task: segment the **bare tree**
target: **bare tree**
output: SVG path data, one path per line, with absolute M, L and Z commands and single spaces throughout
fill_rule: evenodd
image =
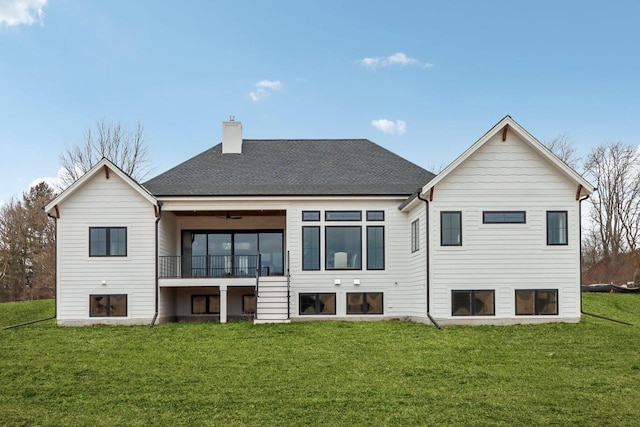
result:
M 595 183 L 598 190 L 590 199 L 592 204 L 591 216 L 598 234 L 597 239 L 602 246 L 602 253 L 604 257 L 613 260 L 622 255 L 629 256 L 637 276 L 640 273 L 640 157 L 636 147 L 619 142 L 604 144 L 592 149 L 585 162 L 585 170 L 591 180 Z
M 57 185 L 57 190 L 62 190 L 73 183 L 104 157 L 110 160 L 130 176 L 139 181 L 147 177 L 151 170 L 150 160 L 148 156 L 148 147 L 145 140 L 143 127 L 139 122 L 134 132 L 130 132 L 120 122 L 108 122 L 101 120 L 96 122 L 95 130 L 89 129 L 85 130 L 85 138 L 83 144 L 67 147 L 66 152 L 59 157 L 62 170 L 60 181 Z
M 581 160 L 577 153 L 577 150 L 573 141 L 566 133 L 563 133 L 550 140 L 544 142 L 544 145 L 566 164 L 575 170 L 577 170 L 580 164 Z

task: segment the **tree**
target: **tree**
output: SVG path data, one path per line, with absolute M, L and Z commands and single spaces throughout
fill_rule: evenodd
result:
M 55 195 L 52 189 L 44 182 L 40 182 L 23 195 L 22 200 L 13 199 L 0 209 L 0 301 L 14 301 L 54 297 L 55 281 L 55 226 L 53 221 L 49 219 L 43 210 L 44 206 L 53 199 Z
M 58 190 L 63 190 L 74 182 L 90 169 L 104 157 L 110 160 L 130 176 L 139 181 L 147 177 L 151 169 L 150 160 L 148 156 L 148 147 L 145 140 L 143 127 L 139 122 L 134 132 L 128 130 L 118 122 L 108 122 L 101 120 L 96 122 L 95 130 L 89 129 L 85 130 L 85 138 L 83 144 L 67 147 L 66 152 L 60 156 L 61 171 L 60 182 L 56 185 Z
M 577 154 L 577 150 L 574 143 L 566 133 L 563 133 L 550 140 L 544 142 L 544 145 L 566 164 L 575 170 L 577 170 L 580 164 L 581 159 Z
M 604 258 L 614 260 L 621 255 L 628 256 L 634 267 L 637 276 L 640 273 L 640 157 L 636 147 L 619 142 L 603 144 L 594 148 L 587 157 L 585 164 L 585 170 L 598 190 L 590 199 L 592 204 L 591 216 L 598 234 L 597 239 L 602 246 L 602 253 Z

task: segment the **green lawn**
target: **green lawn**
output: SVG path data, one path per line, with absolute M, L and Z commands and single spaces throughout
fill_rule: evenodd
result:
M 581 323 L 506 327 L 447 327 L 440 331 L 428 325 L 399 322 L 318 322 L 255 326 L 248 322 L 226 324 L 172 324 L 149 327 L 102 327 L 60 328 L 50 321 L 0 332 L 0 425 L 294 425 L 483 425 L 585 425 L 640 426 L 640 295 L 616 294 L 584 294 L 585 310 L 635 323 L 629 327 L 586 316 Z M 53 314 L 53 301 L 0 304 L 0 327 Z

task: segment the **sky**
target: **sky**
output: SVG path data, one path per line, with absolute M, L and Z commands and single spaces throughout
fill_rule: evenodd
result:
M 245 139 L 367 138 L 429 170 L 446 166 L 507 114 L 543 142 L 565 133 L 576 145 L 581 156 L 600 143 L 620 141 L 640 146 L 640 1 L 512 1 L 332 1 L 292 1 L 0 0 L 0 204 L 25 192 L 36 180 L 57 176 L 60 156 L 71 145 L 83 143 L 85 131 L 99 120 L 119 122 L 131 129 L 142 123 L 153 167 L 151 177 L 221 142 L 221 123 L 233 115 L 242 122 Z

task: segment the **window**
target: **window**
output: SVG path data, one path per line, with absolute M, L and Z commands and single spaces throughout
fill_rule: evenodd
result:
M 127 317 L 127 294 L 113 294 L 111 295 L 90 295 L 90 317 Z
M 336 293 L 301 293 L 299 296 L 299 315 L 336 315 Z
M 491 316 L 495 314 L 494 304 L 495 296 L 495 290 L 454 290 L 452 293 L 452 316 Z
M 244 294 L 243 297 L 242 302 L 242 306 L 243 314 L 248 315 L 246 314 L 252 315 L 256 313 L 256 296 L 253 294 Z
M 126 227 L 89 227 L 89 256 L 94 257 L 110 257 L 127 256 L 127 231 Z
M 483 223 L 488 224 L 496 224 L 500 223 L 515 224 L 522 224 L 526 223 L 526 211 L 483 211 Z
M 379 292 L 373 293 L 347 293 L 347 314 L 364 314 L 368 315 L 375 314 L 383 314 L 383 293 Z
M 366 213 L 366 217 L 367 221 L 384 221 L 384 211 L 367 211 Z
M 384 270 L 384 254 L 385 250 L 384 233 L 384 226 L 367 226 L 367 270 Z
M 303 227 L 303 234 L 302 238 L 303 248 L 303 270 L 320 270 L 320 227 Z
M 412 253 L 418 251 L 420 248 L 420 240 L 419 223 L 419 219 L 417 219 L 411 223 L 411 251 Z
M 362 221 L 362 211 L 325 211 L 325 221 Z
M 360 226 L 327 226 L 325 229 L 325 268 L 328 270 L 361 270 L 362 266 L 362 231 Z
M 441 212 L 441 246 L 462 246 L 461 212 L 457 211 L 458 212 Z
M 320 221 L 320 211 L 303 211 L 302 214 L 302 221 Z
M 558 315 L 558 290 L 515 290 L 516 302 L 516 315 Z
M 567 211 L 547 211 L 547 245 L 568 245 Z
M 191 300 L 192 314 L 220 314 L 220 298 L 219 294 L 214 294 L 212 295 L 192 295 Z

